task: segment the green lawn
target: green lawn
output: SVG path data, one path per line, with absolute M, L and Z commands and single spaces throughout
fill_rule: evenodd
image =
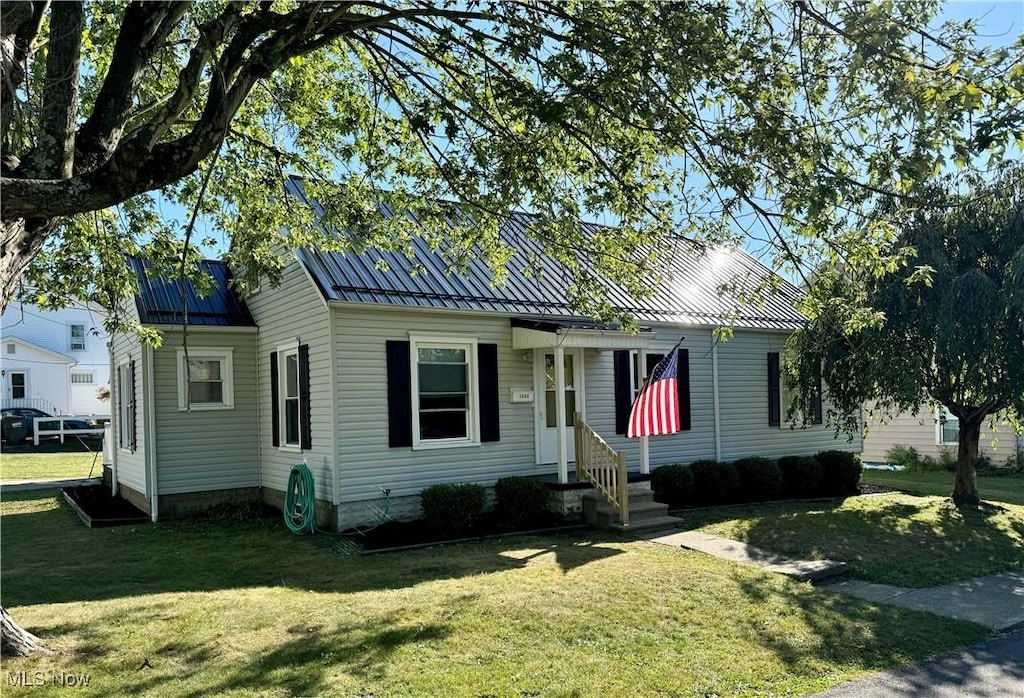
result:
M 553 536 L 523 537 L 360 557 L 328 535 L 292 537 L 279 522 L 185 522 L 90 530 L 50 491 L 5 496 L 2 502 L 2 602 L 23 624 L 59 651 L 53 656 L 4 660 L 4 671 L 86 673 L 91 683 L 75 695 L 218 695 L 529 696 L 806 695 L 870 672 L 910 662 L 987 636 L 980 626 L 867 602 L 689 551 L 587 531 Z M 65 696 L 68 689 L 46 685 L 38 693 Z
M 1012 504 L 986 504 L 975 510 L 960 510 L 947 498 L 893 494 L 849 498 L 845 500 L 769 504 L 674 512 L 683 518 L 685 527 L 749 543 L 763 549 L 803 559 L 832 559 L 847 562 L 855 576 L 870 581 L 912 587 L 932 586 L 981 575 L 1024 568 L 1024 506 Z
M 862 481 L 869 484 L 883 485 L 922 495 L 949 496 L 952 492 L 954 481 L 954 473 L 940 472 L 920 473 L 912 472 L 865 469 L 862 476 Z M 994 502 L 1003 502 L 1024 505 L 1024 475 L 978 475 L 978 491 L 983 500 Z
M 36 480 L 78 478 L 87 477 L 92 469 L 92 477 L 102 476 L 102 452 L 97 456 L 93 453 L 85 452 L 69 453 L 10 453 L 5 450 L 0 456 L 0 481 L 21 480 L 29 479 Z

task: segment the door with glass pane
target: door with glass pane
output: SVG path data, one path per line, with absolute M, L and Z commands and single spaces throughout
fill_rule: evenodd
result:
M 555 356 L 552 350 L 537 350 L 535 356 L 535 416 L 537 431 L 537 464 L 557 463 L 557 433 Z M 578 349 L 568 350 L 564 350 L 565 409 L 567 433 L 566 439 L 567 460 L 571 462 L 574 458 L 574 440 L 572 432 L 575 410 L 584 413 L 582 352 Z

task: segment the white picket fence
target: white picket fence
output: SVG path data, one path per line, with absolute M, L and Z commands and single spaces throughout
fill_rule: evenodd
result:
M 70 429 L 65 427 L 65 421 L 80 421 L 87 422 L 98 418 L 94 415 L 75 416 L 71 414 L 51 417 L 37 417 L 33 418 L 34 429 L 33 438 L 33 445 L 39 446 L 41 437 L 58 436 L 63 445 L 66 436 L 89 435 L 104 435 L 104 427 L 100 425 L 94 428 L 82 429 Z M 57 423 L 57 429 L 43 429 L 42 424 L 49 424 Z M 98 421 L 109 421 L 109 417 L 100 417 Z

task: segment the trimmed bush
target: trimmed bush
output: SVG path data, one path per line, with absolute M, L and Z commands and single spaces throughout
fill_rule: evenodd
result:
M 815 456 L 822 468 L 822 476 L 818 491 L 825 496 L 842 496 L 857 494 L 862 470 L 862 466 L 858 455 L 853 453 L 835 450 L 827 450 L 819 453 Z
M 695 504 L 703 506 L 735 502 L 740 487 L 739 478 L 733 465 L 712 460 L 701 460 L 693 463 L 689 466 L 693 477 L 693 500 Z
M 651 471 L 651 485 L 656 501 L 668 504 L 672 508 L 680 508 L 691 503 L 694 490 L 694 477 L 689 467 L 681 464 L 672 464 L 656 468 Z
M 900 466 L 907 472 L 940 472 L 948 470 L 955 470 L 955 458 L 952 459 L 952 469 L 950 469 L 950 457 L 951 451 L 944 449 L 940 452 L 940 458 L 938 459 L 926 455 L 922 455 L 913 447 L 902 445 L 895 445 L 886 452 L 886 458 L 888 462 Z
M 421 491 L 421 507 L 428 522 L 438 530 L 445 533 L 459 533 L 470 532 L 484 507 L 487 493 L 482 485 L 465 483 L 467 484 L 439 484 L 430 486 Z
M 784 496 L 800 498 L 812 496 L 817 490 L 822 477 L 822 467 L 816 458 L 812 456 L 787 456 L 779 459 L 777 463 L 783 478 L 782 492 Z
M 752 502 L 766 501 L 775 497 L 781 489 L 783 478 L 780 468 L 775 461 L 761 457 L 749 457 L 735 461 L 733 465 L 739 478 L 740 486 L 739 501 Z
M 550 493 L 542 481 L 522 476 L 500 478 L 495 484 L 495 510 L 502 522 L 514 528 L 543 523 L 550 517 L 549 505 Z

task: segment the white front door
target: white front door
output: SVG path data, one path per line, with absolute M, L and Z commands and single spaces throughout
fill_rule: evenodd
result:
M 534 367 L 535 379 L 535 421 L 537 433 L 537 464 L 556 464 L 558 457 L 558 444 L 557 440 L 555 355 L 553 350 L 537 349 L 535 353 Z M 574 440 L 573 436 L 574 412 L 578 410 L 585 415 L 583 384 L 583 358 L 581 349 L 565 349 L 564 354 L 566 437 L 567 461 L 574 461 Z

